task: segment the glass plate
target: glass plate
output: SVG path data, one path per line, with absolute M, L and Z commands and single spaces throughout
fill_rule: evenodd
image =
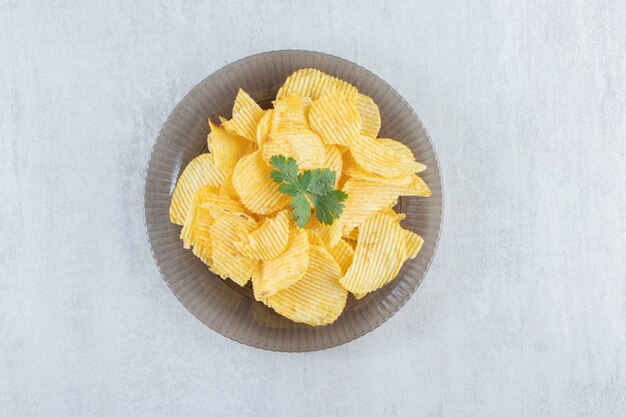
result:
M 153 256 L 164 280 L 181 303 L 204 324 L 230 339 L 258 348 L 279 351 L 312 351 L 336 346 L 360 337 L 381 325 L 403 306 L 419 286 L 433 258 L 439 238 L 443 207 L 441 178 L 436 154 L 425 128 L 407 102 L 390 86 L 371 72 L 349 61 L 326 54 L 308 51 L 274 51 L 247 57 L 226 66 L 204 79 L 187 94 L 168 117 L 157 138 L 147 167 L 144 201 L 146 229 Z M 189 250 L 185 250 L 179 237 L 181 227 L 169 222 L 169 201 L 178 177 L 188 162 L 206 149 L 206 140 L 209 129 L 206 119 L 220 115 L 229 117 L 238 88 L 242 88 L 266 108 L 270 107 L 279 87 L 294 70 L 313 67 L 352 83 L 362 93 L 372 97 L 380 108 L 382 125 L 379 136 L 397 139 L 407 145 L 428 169 L 420 174 L 432 191 L 431 198 L 403 197 L 396 208 L 407 216 L 402 225 L 422 236 L 426 241 L 417 257 L 405 263 L 396 279 L 382 288 L 357 301 L 350 295 L 344 312 L 335 323 L 322 327 L 314 327 L 289 321 L 253 299 L 250 284 L 242 288 L 228 280 L 224 281 L 215 275 Z

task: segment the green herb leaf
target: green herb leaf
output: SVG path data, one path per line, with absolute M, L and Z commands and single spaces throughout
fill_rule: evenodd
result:
M 282 155 L 275 155 L 270 160 L 270 165 L 277 169 L 270 173 L 271 179 L 280 185 L 278 191 L 292 197 L 291 205 L 293 217 L 299 227 L 304 227 L 310 218 L 312 209 L 309 198 L 315 206 L 317 219 L 324 224 L 330 224 L 341 215 L 347 195 L 345 192 L 333 189 L 337 174 L 327 168 L 311 170 L 305 170 L 299 174 L 299 167 L 296 160 Z

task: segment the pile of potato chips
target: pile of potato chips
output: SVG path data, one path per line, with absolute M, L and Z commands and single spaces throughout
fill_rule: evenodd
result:
M 182 226 L 181 237 L 185 248 L 190 249 L 216 274 L 244 286 L 251 280 L 255 298 L 290 320 L 316 326 L 330 324 L 338 318 L 345 306 L 348 292 L 359 298 L 381 287 L 395 278 L 404 262 L 415 257 L 423 244 L 423 238 L 399 226 L 405 214 L 397 214 L 392 208 L 401 196 L 430 196 L 430 189 L 416 173 L 426 169 L 405 145 L 392 139 L 377 138 L 381 122 L 379 109 L 371 98 L 362 94 L 353 85 L 315 69 L 301 69 L 289 76 L 278 92 L 272 109 L 264 110 L 242 89 L 237 95 L 230 120 L 222 119 L 218 126 L 209 121 L 208 152 L 199 156 L 190 162 L 179 178 L 172 196 L 170 210 L 171 221 Z M 278 191 L 278 184 L 272 181 L 268 162 L 274 154 L 295 158 L 301 169 L 328 168 L 336 173 L 336 187 L 349 194 L 342 215 L 330 225 L 320 223 L 313 215 L 305 228 L 299 228 L 293 220 L 289 206 L 290 198 Z

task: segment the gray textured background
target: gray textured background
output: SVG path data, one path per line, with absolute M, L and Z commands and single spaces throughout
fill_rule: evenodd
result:
M 382 416 L 624 416 L 626 412 L 626 4 L 616 1 L 521 1 L 319 2 L 150 2 L 152 6 L 130 2 L 39 2 L 0 1 L 0 416 L 263 416 L 267 415 Z M 284 48 L 314 49 L 338 55 L 365 66 L 394 86 L 414 107 L 429 130 L 439 154 L 445 183 L 446 205 L 443 233 L 433 266 L 417 293 L 399 313 L 375 332 L 339 348 L 308 354 L 278 354 L 237 345 L 203 326 L 180 305 L 161 279 L 146 244 L 142 212 L 143 174 L 152 144 L 170 110 L 194 84 L 226 63 L 256 52 Z

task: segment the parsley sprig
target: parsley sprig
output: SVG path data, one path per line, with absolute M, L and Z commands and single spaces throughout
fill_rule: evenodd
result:
M 291 205 L 293 217 L 299 227 L 304 227 L 310 219 L 312 209 L 309 199 L 313 202 L 317 219 L 321 222 L 329 225 L 340 216 L 344 208 L 344 202 L 348 195 L 344 191 L 333 189 L 337 174 L 327 168 L 310 170 L 305 170 L 300 173 L 297 161 L 291 157 L 287 158 L 282 155 L 275 155 L 270 160 L 270 165 L 277 169 L 270 173 L 271 179 L 280 185 L 278 190 L 282 193 L 292 197 Z

